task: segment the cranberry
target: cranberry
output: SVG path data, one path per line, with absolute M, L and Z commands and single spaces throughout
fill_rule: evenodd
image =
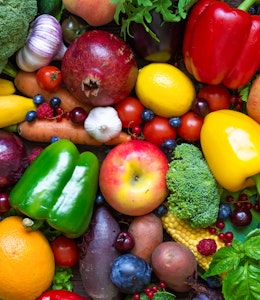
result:
M 120 231 L 116 238 L 115 245 L 116 249 L 121 252 L 123 253 L 131 251 L 135 244 L 135 243 L 134 239 L 130 232 L 126 230 L 121 230 L 123 231 Z
M 251 211 L 243 207 L 237 207 L 232 213 L 230 218 L 233 225 L 236 226 L 246 226 L 250 224 L 252 220 L 252 216 Z

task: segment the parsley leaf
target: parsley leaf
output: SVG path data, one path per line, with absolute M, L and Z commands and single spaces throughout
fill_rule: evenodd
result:
M 157 41 L 159 40 L 155 33 L 150 29 L 149 25 L 152 21 L 152 17 L 151 12 L 154 11 L 161 15 L 163 22 L 178 22 L 186 18 L 189 10 L 198 0 L 132 0 L 110 0 L 112 3 L 117 4 L 116 13 L 115 11 L 114 19 L 117 24 L 121 26 L 121 36 L 126 40 L 127 35 L 132 37 L 130 30 L 130 26 L 132 22 L 138 23 L 143 25 L 146 31 Z

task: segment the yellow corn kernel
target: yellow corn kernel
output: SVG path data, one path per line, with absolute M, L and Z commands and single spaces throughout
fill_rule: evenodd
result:
M 212 260 L 213 255 L 207 256 L 203 255 L 197 251 L 197 244 L 203 239 L 214 239 L 217 245 L 217 249 L 225 246 L 224 242 L 219 239 L 217 235 L 210 233 L 208 229 L 200 228 L 193 228 L 185 221 L 180 219 L 176 215 L 169 211 L 168 210 L 167 214 L 162 217 L 162 222 L 163 226 L 167 233 L 171 236 L 173 240 L 182 244 L 188 247 L 192 251 L 196 258 L 198 264 L 201 268 L 205 270 L 205 271 L 209 269 L 209 266 Z
M 0 95 L 4 95 L 2 96 L 14 94 L 16 90 L 13 82 L 9 80 L 1 78 L 0 79 Z

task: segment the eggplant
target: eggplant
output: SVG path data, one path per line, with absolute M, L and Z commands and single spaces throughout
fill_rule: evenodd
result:
M 135 52 L 142 58 L 149 61 L 158 62 L 166 62 L 173 58 L 181 52 L 183 40 L 184 32 L 186 24 L 186 19 L 182 19 L 181 21 L 177 22 L 164 22 L 161 15 L 154 10 L 151 12 L 152 20 L 148 27 L 155 33 L 159 41 L 155 40 L 145 29 L 143 25 L 135 22 L 132 22 L 130 26 L 130 35 L 127 36 L 127 41 Z
M 115 248 L 115 241 L 117 236 L 120 231 L 120 226 L 109 209 L 105 206 L 97 206 L 94 211 L 92 217 L 89 227 L 78 243 L 80 256 L 79 257 L 79 270 L 84 289 L 89 297 L 93 300 L 119 300 L 123 298 L 122 294 L 116 286 L 111 281 L 110 277 L 113 261 L 120 255 L 119 251 Z

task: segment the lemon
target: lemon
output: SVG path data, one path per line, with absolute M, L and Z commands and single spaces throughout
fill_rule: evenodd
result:
M 195 86 L 189 77 L 182 71 L 176 67 L 168 63 L 150 63 L 139 70 L 135 88 L 136 94 L 140 101 L 145 107 L 150 109 L 157 115 L 168 118 L 172 117 L 181 116 L 191 109 L 192 103 L 196 96 Z

